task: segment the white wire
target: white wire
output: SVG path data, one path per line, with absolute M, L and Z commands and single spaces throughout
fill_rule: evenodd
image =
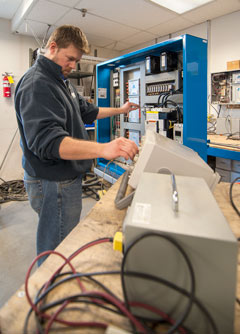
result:
M 35 34 L 33 29 L 28 21 L 25 21 L 27 25 L 30 29 L 34 37 L 40 48 L 41 48 L 42 44 L 39 39 Z

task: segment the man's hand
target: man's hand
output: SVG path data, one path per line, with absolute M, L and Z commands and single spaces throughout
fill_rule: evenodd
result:
M 111 160 L 121 156 L 127 160 L 129 159 L 133 159 L 138 152 L 138 146 L 132 141 L 123 137 L 118 138 L 108 143 L 98 143 L 93 141 L 81 140 L 69 137 L 64 137 L 59 146 L 59 154 L 61 159 L 68 160 L 78 160 L 100 158 L 104 158 L 108 160 Z
M 127 114 L 131 111 L 139 108 L 141 107 L 137 104 L 131 102 L 127 102 L 119 108 L 105 107 L 99 107 L 99 111 L 97 117 L 97 119 L 102 119 L 108 117 L 115 116 L 121 114 Z
M 100 144 L 103 145 L 103 150 L 101 156 L 102 157 L 108 160 L 114 159 L 121 156 L 127 160 L 129 159 L 133 160 L 133 159 L 138 152 L 138 146 L 132 141 L 123 137 L 120 137 L 110 142 L 105 144 Z
M 123 114 L 127 114 L 131 111 L 139 108 L 141 107 L 137 104 L 130 102 L 126 102 L 125 104 L 120 107 L 121 113 Z

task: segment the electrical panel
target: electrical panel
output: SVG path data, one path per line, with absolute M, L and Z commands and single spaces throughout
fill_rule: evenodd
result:
M 221 104 L 240 104 L 240 71 L 225 71 L 227 72 L 223 72 L 213 73 L 211 75 L 211 99 L 212 103 Z
M 106 61 L 97 65 L 96 72 L 98 93 L 97 98 L 98 107 L 119 107 L 128 101 L 139 104 L 139 108 L 126 115 L 120 115 L 105 119 L 97 120 L 97 141 L 101 143 L 108 142 L 121 136 L 134 140 L 140 147 L 146 130 L 151 129 L 173 140 L 180 141 L 179 132 L 174 132 L 175 124 L 183 124 L 181 138 L 182 144 L 195 150 L 206 162 L 207 156 L 207 133 L 205 123 L 207 115 L 207 40 L 194 36 L 186 34 L 135 51 Z M 98 158 L 96 167 L 100 176 L 112 178 L 114 182 L 129 167 L 130 161 L 123 161 L 119 159 L 109 162 L 102 158 Z M 104 94 L 100 94 L 103 90 Z
M 130 112 L 129 115 L 119 115 L 112 117 L 111 126 L 111 139 L 123 136 L 132 140 L 139 146 L 146 129 L 150 128 L 159 133 L 174 140 L 173 132 L 174 124 L 183 122 L 183 93 L 182 62 L 182 52 L 176 53 L 164 52 L 157 55 L 151 55 L 146 57 L 143 61 L 114 69 L 112 75 L 112 105 L 118 107 L 128 101 L 139 105 L 139 108 Z M 163 71 L 160 71 L 161 60 Z M 116 76 L 118 83 L 116 86 Z M 125 160 L 121 158 L 117 160 Z

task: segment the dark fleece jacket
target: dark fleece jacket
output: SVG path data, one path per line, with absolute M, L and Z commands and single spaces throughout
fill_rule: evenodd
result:
M 70 91 L 67 87 L 63 79 L 60 66 L 42 55 L 40 55 L 34 65 L 26 72 L 17 85 L 15 95 L 15 106 L 21 138 L 21 144 L 23 151 L 23 167 L 30 176 L 37 177 L 54 181 L 62 181 L 76 177 L 90 169 L 93 160 L 64 160 L 59 157 L 59 146 L 64 137 L 69 136 L 79 139 L 88 140 L 88 135 L 84 125 L 92 123 L 96 118 L 99 110 L 96 106 L 85 101 L 77 92 L 74 86 L 70 85 Z

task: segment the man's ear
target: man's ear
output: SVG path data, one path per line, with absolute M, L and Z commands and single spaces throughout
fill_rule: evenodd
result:
M 50 44 L 48 50 L 49 48 L 49 53 L 52 55 L 54 55 L 56 52 L 58 48 L 56 42 L 52 41 Z

